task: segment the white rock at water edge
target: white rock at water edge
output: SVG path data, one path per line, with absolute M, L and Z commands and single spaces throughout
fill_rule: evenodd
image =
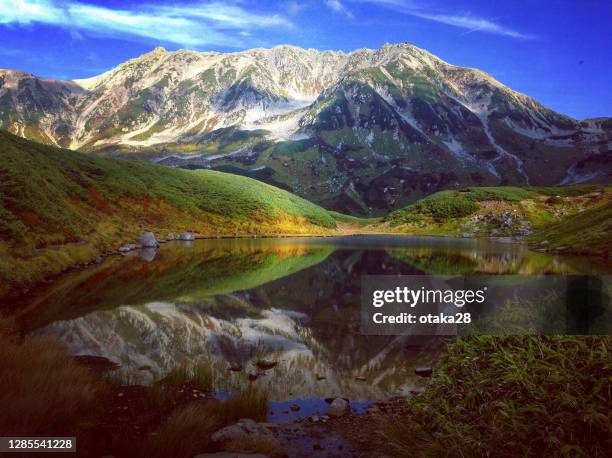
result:
M 195 240 L 195 237 L 193 233 L 191 232 L 185 232 L 180 234 L 180 240 L 185 241 L 191 241 Z
M 117 250 L 122 253 L 126 253 L 135 250 L 137 247 L 137 245 L 133 244 L 125 243 L 127 244 L 124 244 Z
M 328 416 L 333 417 L 338 417 L 346 415 L 350 412 L 349 406 L 349 402 L 344 399 L 340 398 L 335 398 L 331 404 L 327 413 Z
M 156 239 L 155 235 L 151 232 L 146 232 L 140 237 L 139 242 L 140 246 L 144 248 L 156 248 L 160 245 L 159 244 Z
M 255 442 L 265 441 L 271 443 L 277 442 L 274 435 L 266 426 L 251 419 L 241 419 L 235 424 L 222 428 L 211 435 L 212 442 L 220 443 L 218 442 L 224 443 L 236 441 Z

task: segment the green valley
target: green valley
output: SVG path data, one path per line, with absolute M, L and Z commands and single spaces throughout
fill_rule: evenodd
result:
M 0 276 L 3 280 L 0 295 L 28 287 L 48 277 L 80 264 L 87 264 L 104 254 L 113 253 L 123 244 L 135 242 L 144 232 L 151 231 L 162 240 L 175 238 L 177 233 L 190 232 L 202 237 L 222 237 L 388 233 L 416 235 L 472 237 L 525 237 L 535 250 L 608 256 L 612 251 L 610 236 L 610 206 L 612 187 L 603 185 L 577 185 L 561 187 L 474 187 L 436 192 L 382 218 L 362 218 L 330 211 L 286 191 L 245 176 L 209 170 L 183 170 L 136 161 L 98 158 L 29 141 L 5 132 L 0 132 Z

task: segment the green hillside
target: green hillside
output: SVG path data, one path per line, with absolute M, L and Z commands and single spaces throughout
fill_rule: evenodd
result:
M 207 236 L 225 236 L 267 234 L 318 234 L 335 229 L 336 221 L 326 210 L 290 193 L 249 178 L 207 170 L 191 171 L 170 168 L 139 162 L 95 158 L 71 151 L 45 146 L 0 131 L 0 296 L 12 286 L 24 286 L 77 263 L 89 261 L 104 252 L 117 249 L 122 243 L 133 242 L 145 231 L 153 231 L 160 239 L 172 232 L 188 231 Z
M 528 239 L 534 243 L 537 250 L 603 255 L 612 256 L 612 201 L 608 201 L 603 204 L 580 213 L 571 218 L 567 218 L 557 223 L 542 229 Z
M 527 236 L 534 242 L 543 242 L 537 247 L 541 250 L 602 255 L 612 254 L 611 216 L 612 186 L 577 185 L 561 187 L 479 187 L 442 191 L 426 197 L 403 209 L 391 213 L 384 219 L 384 225 L 391 230 L 418 235 L 440 235 L 470 237 L 504 237 Z

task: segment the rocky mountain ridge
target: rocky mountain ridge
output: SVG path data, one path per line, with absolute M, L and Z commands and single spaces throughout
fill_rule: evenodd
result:
M 0 128 L 31 139 L 87 152 L 153 159 L 170 166 L 223 168 L 272 182 L 331 208 L 365 214 L 391 210 L 437 190 L 468 185 L 542 185 L 609 181 L 611 176 L 612 120 L 604 119 L 581 121 L 553 112 L 531 98 L 510 89 L 480 70 L 454 66 L 410 44 L 389 44 L 377 50 L 361 49 L 349 53 L 309 50 L 288 46 L 229 53 L 155 50 L 93 78 L 71 81 L 44 80 L 21 72 L 0 70 Z

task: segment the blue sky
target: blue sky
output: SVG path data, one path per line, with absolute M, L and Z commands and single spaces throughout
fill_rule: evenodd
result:
M 578 118 L 612 116 L 612 3 L 608 0 L 522 0 L 501 2 L 488 0 L 283 0 L 277 1 L 229 0 L 177 0 L 166 2 L 151 0 L 0 0 L 0 67 L 23 70 L 43 77 L 69 79 L 96 75 L 126 60 L 161 46 L 171 50 L 181 49 L 232 51 L 255 47 L 288 44 L 319 49 L 341 49 L 347 51 L 362 47 L 376 48 L 387 42 L 408 42 L 425 49 L 453 64 L 480 68 L 514 89 L 529 95 L 555 110 Z

